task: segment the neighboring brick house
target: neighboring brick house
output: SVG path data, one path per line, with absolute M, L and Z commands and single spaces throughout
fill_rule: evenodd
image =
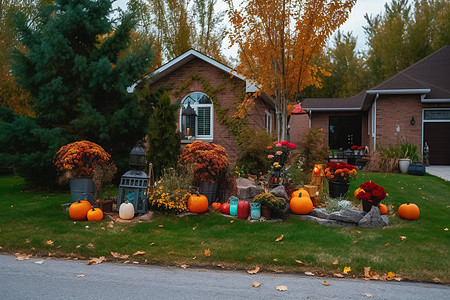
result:
M 215 143 L 224 147 L 227 151 L 230 161 L 234 162 L 238 159 L 239 150 L 235 138 L 227 126 L 221 122 L 221 113 L 225 110 L 228 117 L 232 117 L 239 102 L 243 99 L 245 93 L 254 93 L 257 89 L 230 68 L 194 50 L 190 50 L 154 71 L 149 81 L 149 87 L 151 92 L 163 85 L 170 89 L 170 96 L 172 104 L 180 99 L 184 108 L 189 104 L 195 111 L 197 115 L 196 120 L 195 132 L 183 132 L 191 138 L 182 139 L 182 145 L 190 143 L 195 139 Z M 262 92 L 255 102 L 254 107 L 247 112 L 247 118 L 251 126 L 270 132 L 275 130 L 275 116 L 273 100 Z M 218 108 L 213 104 L 215 100 L 222 112 L 218 112 Z M 178 130 L 182 132 L 181 122 L 178 122 Z M 179 115 L 181 119 L 181 109 Z
M 310 120 L 310 127 L 323 129 L 331 149 L 348 148 L 352 145 L 367 145 L 372 153 L 378 144 L 384 147 L 391 144 L 396 144 L 406 141 L 416 144 L 422 155 L 425 143 L 429 145 L 430 151 L 429 163 L 436 165 L 450 165 L 450 45 L 447 45 L 387 80 L 369 90 L 364 91 L 350 98 L 307 98 L 302 103 L 302 108 L 309 112 Z

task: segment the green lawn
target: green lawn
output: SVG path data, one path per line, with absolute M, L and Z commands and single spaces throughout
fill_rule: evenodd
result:
M 247 221 L 230 219 L 214 213 L 207 215 L 178 218 L 174 216 L 157 214 L 150 223 L 115 223 L 113 228 L 108 228 L 108 219 L 98 223 L 74 222 L 60 205 L 70 201 L 70 195 L 23 191 L 23 179 L 0 176 L 0 251 L 15 253 L 20 251 L 38 256 L 82 257 L 87 258 L 105 256 L 108 260 L 116 261 L 111 252 L 130 255 L 129 261 L 178 265 L 222 267 L 229 269 L 254 269 L 257 265 L 264 271 L 303 272 L 307 271 L 328 275 L 343 272 L 344 267 L 352 267 L 347 276 L 364 277 L 364 266 L 381 274 L 392 272 L 406 280 L 440 281 L 450 284 L 450 233 L 444 229 L 450 227 L 450 183 L 433 176 L 420 177 L 401 174 L 381 174 L 360 172 L 350 188 L 349 199 L 354 199 L 351 192 L 363 182 L 370 179 L 385 188 L 388 194 L 383 203 L 396 207 L 410 200 L 421 208 L 421 217 L 416 221 L 404 221 L 390 214 L 390 226 L 383 229 L 371 229 L 324 227 L 292 216 L 285 222 L 269 223 L 251 223 Z M 144 251 L 146 254 L 133 256 L 136 251 Z M 295 260 L 306 262 L 307 266 L 298 264 Z M 274 241 L 282 235 L 283 239 L 278 242 Z

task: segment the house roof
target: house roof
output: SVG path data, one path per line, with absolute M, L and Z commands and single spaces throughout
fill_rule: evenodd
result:
M 345 110 L 367 110 L 371 105 L 377 94 L 415 94 L 424 95 L 424 101 L 443 100 L 450 100 L 450 45 L 447 45 L 419 61 L 369 90 L 364 91 L 350 98 L 308 98 L 303 101 L 302 105 L 305 110 L 316 111 Z

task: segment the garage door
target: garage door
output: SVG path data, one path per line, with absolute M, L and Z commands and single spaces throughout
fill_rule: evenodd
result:
M 430 149 L 429 162 L 432 165 L 450 165 L 450 122 L 424 122 L 424 142 L 428 142 L 427 143 Z

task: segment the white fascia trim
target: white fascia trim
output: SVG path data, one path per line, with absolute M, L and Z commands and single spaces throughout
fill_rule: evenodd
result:
M 354 108 L 302 108 L 306 111 L 361 111 L 361 109 L 360 107 L 356 108 L 352 107 Z
M 450 99 L 444 99 L 446 98 L 440 99 L 425 99 L 424 96 L 421 100 L 421 103 L 450 103 Z
M 431 89 L 393 89 L 391 90 L 367 90 L 366 93 L 369 94 L 425 94 L 431 92 Z

